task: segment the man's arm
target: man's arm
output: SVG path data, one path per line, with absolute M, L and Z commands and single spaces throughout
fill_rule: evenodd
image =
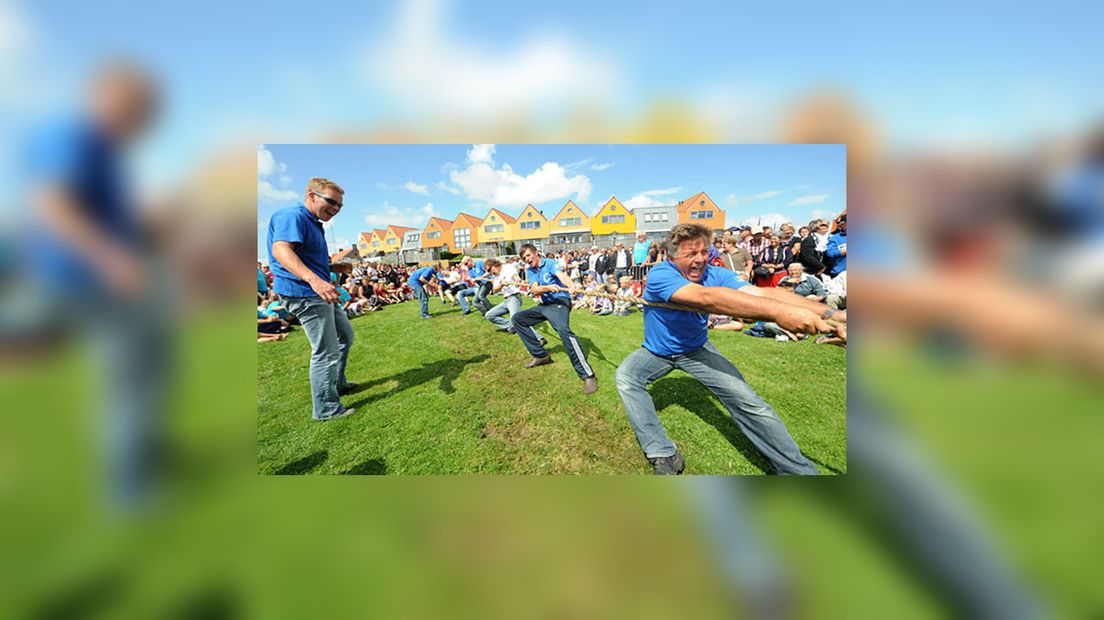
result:
M 829 308 L 823 303 L 814 301 L 785 289 L 777 288 L 769 288 L 746 286 L 739 289 L 750 295 L 771 299 L 783 303 L 798 306 L 814 312 L 819 316 L 823 315 Z M 846 311 L 833 311 L 832 319 L 846 322 Z
M 306 266 L 295 252 L 291 243 L 286 241 L 275 241 L 272 245 L 272 256 L 277 259 L 283 267 L 304 281 L 327 303 L 333 303 L 338 301 L 340 297 L 334 285 L 316 274 Z
M 89 262 L 115 292 L 126 295 L 135 293 L 143 286 L 145 277 L 141 263 L 132 253 L 109 238 L 82 210 L 75 197 L 61 187 L 51 186 L 41 189 L 37 197 L 46 225 L 66 243 Z
M 769 290 L 751 286 L 744 286 L 738 290 L 720 286 L 703 286 L 691 283 L 680 288 L 669 298 L 673 302 L 697 308 L 710 313 L 776 322 L 783 328 L 793 332 L 812 333 L 826 333 L 832 330 L 815 310 L 803 304 L 778 300 L 772 295 L 761 295 L 747 289 Z M 801 300 L 798 296 L 790 294 L 796 300 Z M 822 304 L 815 304 L 823 308 L 828 308 Z

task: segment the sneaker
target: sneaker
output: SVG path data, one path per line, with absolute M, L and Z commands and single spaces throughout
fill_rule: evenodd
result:
M 360 386 L 357 383 L 347 382 L 343 388 L 339 388 L 338 391 L 339 395 L 346 395 L 357 389 Z
M 553 363 L 550 355 L 547 355 L 543 357 L 535 357 L 528 363 L 525 366 L 527 369 L 549 364 Z
M 653 465 L 654 475 L 680 475 L 684 470 L 685 464 L 682 456 L 677 450 L 674 455 L 666 457 L 655 457 L 647 459 Z
M 583 391 L 584 395 L 588 395 L 592 394 L 596 392 L 598 388 L 596 378 L 592 376 L 585 379 L 584 382 Z
M 348 416 L 353 414 L 358 410 L 355 408 L 345 408 L 340 412 L 323 419 L 317 420 L 322 422 L 329 421 L 334 419 Z

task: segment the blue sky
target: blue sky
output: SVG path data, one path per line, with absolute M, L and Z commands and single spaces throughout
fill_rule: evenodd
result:
M 337 181 L 346 191 L 344 208 L 326 229 L 332 247 L 347 247 L 362 232 L 392 224 L 423 227 L 431 215 L 452 220 L 462 211 L 482 218 L 491 206 L 515 216 L 530 202 L 551 218 L 569 198 L 592 214 L 613 195 L 630 207 L 675 203 L 703 190 L 726 211 L 727 224 L 773 224 L 784 219 L 798 224 L 841 212 L 846 201 L 845 147 L 839 145 L 300 145 L 259 145 L 258 150 L 258 254 L 263 259 L 268 218 L 276 209 L 300 202 L 308 178 L 319 175 Z

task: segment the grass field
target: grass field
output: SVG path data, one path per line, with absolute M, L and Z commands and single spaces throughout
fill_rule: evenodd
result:
M 643 315 L 596 317 L 576 310 L 571 322 L 597 375 L 600 391 L 586 398 L 559 339 L 545 323 L 537 329 L 546 335 L 555 364 L 534 369 L 522 368 L 530 358 L 517 336 L 500 332 L 476 313 L 467 316 L 435 299 L 431 301 L 432 320 L 419 320 L 416 302 L 403 303 L 351 320 L 357 335 L 348 362 L 347 378 L 361 386 L 342 400 L 359 411 L 350 417 L 323 423 L 312 422 L 308 373 L 309 347 L 300 327 L 284 341 L 258 344 L 258 470 L 267 474 L 448 474 L 471 473 L 528 474 L 647 474 L 652 472 L 637 444 L 613 384 L 615 367 L 643 341 Z M 739 367 L 748 382 L 777 410 L 800 447 L 825 475 L 846 472 L 846 351 L 837 347 L 754 338 L 735 332 L 711 332 L 712 342 Z M 711 394 L 692 378 L 677 370 L 651 387 L 661 420 L 684 455 L 688 474 L 763 474 L 771 469 Z

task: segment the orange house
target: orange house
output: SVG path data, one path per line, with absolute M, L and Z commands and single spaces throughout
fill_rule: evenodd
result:
M 680 201 L 677 207 L 678 219 L 679 223 L 690 223 L 702 225 L 713 230 L 722 230 L 725 225 L 725 212 L 704 192 L 700 192 L 687 199 Z
M 526 242 L 533 242 L 549 238 L 549 223 L 542 213 L 531 204 L 528 204 L 516 220 L 514 227 L 515 234 L 514 239 L 519 241 L 519 246 Z
M 509 241 L 513 239 L 514 231 L 515 218 L 507 214 L 496 209 L 492 208 L 485 217 L 479 231 L 479 243 L 500 243 Z
M 451 250 L 449 244 L 452 234 L 452 222 L 443 218 L 431 217 L 423 231 L 421 239 L 423 249 L 443 248 Z
M 457 253 L 465 253 L 479 243 L 479 230 L 483 223 L 483 220 L 465 213 L 461 212 L 453 222 L 450 241 L 450 247 L 452 252 Z

